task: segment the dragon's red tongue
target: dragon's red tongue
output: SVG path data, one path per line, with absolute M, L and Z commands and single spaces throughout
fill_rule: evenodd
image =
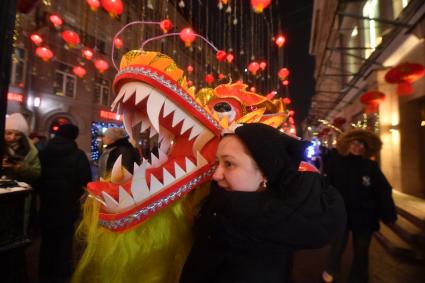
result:
M 101 196 L 102 191 L 107 193 L 111 196 L 116 199 L 118 199 L 118 193 L 119 187 L 120 185 L 114 183 L 108 182 L 97 181 L 93 182 L 90 182 L 87 186 L 87 190 L 88 190 L 90 194 L 97 196 Z M 125 184 L 121 186 L 127 190 L 128 191 L 129 191 L 130 185 L 130 181 Z
M 170 159 L 164 164 L 159 167 L 146 169 L 146 180 L 149 186 L 150 182 L 150 178 L 152 173 L 159 181 L 163 182 L 163 168 L 164 168 L 170 173 L 174 176 L 175 176 L 175 165 L 173 164 L 177 163 L 182 169 L 186 171 L 186 165 L 185 156 L 180 156 L 182 157 L 178 157 L 171 159 Z M 188 158 L 195 164 L 196 164 L 195 158 L 191 157 L 186 157 Z

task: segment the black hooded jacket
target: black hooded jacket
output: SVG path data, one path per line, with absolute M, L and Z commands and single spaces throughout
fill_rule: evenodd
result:
M 345 228 L 345 213 L 343 201 L 336 189 L 327 185 L 319 174 L 308 172 L 299 172 L 290 170 L 282 173 L 278 187 L 268 187 L 266 191 L 260 192 L 249 192 L 225 191 L 213 183 L 210 195 L 201 210 L 195 226 L 196 230 L 194 245 L 184 267 L 180 282 L 185 283 L 256 283 L 289 282 L 290 262 L 291 251 L 299 249 L 319 248 L 331 241 L 338 232 Z
M 42 168 L 42 175 L 38 187 L 41 201 L 40 206 L 40 218 L 42 226 L 47 227 L 56 227 L 73 225 L 79 214 L 80 208 L 79 199 L 84 192 L 84 186 L 91 181 L 91 171 L 89 162 L 84 152 L 79 149 L 75 141 L 61 136 L 57 136 L 49 141 L 44 151 L 41 152 L 40 157 Z

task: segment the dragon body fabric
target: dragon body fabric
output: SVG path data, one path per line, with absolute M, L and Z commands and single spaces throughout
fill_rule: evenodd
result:
M 149 130 L 150 136 L 158 135 L 159 147 L 158 156 L 152 155 L 150 162 L 146 160 L 139 166 L 135 165 L 134 172 L 128 172 L 121 164 L 121 158 L 117 159 L 111 173 L 111 179 L 93 182 L 88 185 L 89 196 L 85 202 L 82 221 L 77 232 L 77 237 L 82 245 L 83 252 L 73 277 L 73 282 L 126 282 L 167 283 L 178 282 L 180 273 L 192 243 L 192 223 L 202 199 L 208 194 L 209 182 L 215 168 L 215 153 L 221 131 L 235 123 L 261 122 L 278 127 L 287 117 L 281 99 L 270 99 L 245 90 L 247 86 L 239 82 L 220 85 L 213 89 L 201 89 L 196 95 L 193 88 L 189 88 L 183 72 L 172 59 L 160 53 L 134 50 L 124 55 L 113 84 L 116 97 L 111 108 L 123 114 L 124 125 L 131 138 Z

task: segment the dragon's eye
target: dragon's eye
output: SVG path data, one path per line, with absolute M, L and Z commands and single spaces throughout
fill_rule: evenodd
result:
M 226 116 L 228 121 L 231 122 L 235 119 L 236 115 L 236 112 L 231 104 L 222 101 L 215 104 L 214 104 L 213 108 L 215 113 L 217 113 L 219 118 L 222 119 Z
M 214 110 L 217 112 L 221 112 L 219 113 L 226 112 L 230 112 L 232 109 L 231 105 L 226 102 L 220 102 L 214 105 Z

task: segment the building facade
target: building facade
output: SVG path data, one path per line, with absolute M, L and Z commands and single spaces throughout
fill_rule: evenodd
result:
M 402 64 L 425 66 L 425 2 L 420 0 L 328 0 L 315 0 L 314 3 L 310 51 L 315 58 L 315 91 L 307 123 L 316 125 L 319 130 L 338 117 L 346 119 L 345 130 L 353 126 L 369 128 L 379 134 L 384 144 L 378 160 L 383 171 L 395 189 L 425 199 L 425 78 L 419 77 L 411 83 L 413 89 L 408 96 L 398 90 L 398 84 L 390 83 L 385 77 L 390 70 Z M 365 105 L 360 99 L 364 94 L 371 91 L 378 91 L 386 97 L 375 102 L 375 109 L 365 111 Z M 331 131 L 333 138 L 339 134 Z

